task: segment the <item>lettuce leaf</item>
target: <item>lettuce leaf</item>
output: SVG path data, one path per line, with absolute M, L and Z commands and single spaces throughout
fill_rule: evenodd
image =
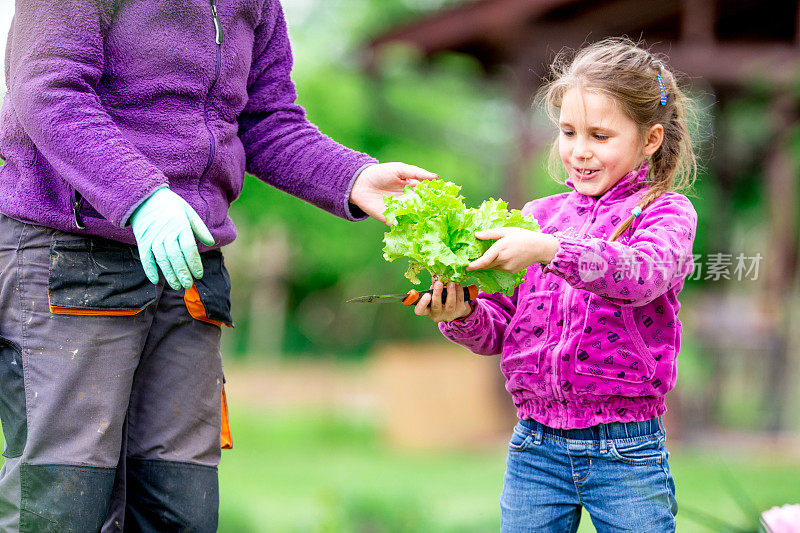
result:
M 474 282 L 485 292 L 492 293 L 501 292 L 510 296 L 514 290 L 524 279 L 524 271 L 517 274 L 489 269 L 467 272 L 466 267 L 471 261 L 481 256 L 495 241 L 480 241 L 473 234 L 481 230 L 513 226 L 536 231 L 541 230 L 533 216 L 523 216 L 519 210 L 508 210 L 507 203 L 501 200 L 490 199 L 483 202 L 479 208 L 467 208 L 460 193 L 461 187 L 451 182 L 440 180 L 422 182 L 414 188 L 407 187 L 404 196 L 386 198 L 385 218 L 392 228 L 384 236 L 384 258 L 391 262 L 404 256 L 410 260 L 409 268 L 405 275 L 412 283 L 420 284 L 418 274 L 424 269 L 430 272 L 432 281 L 457 282 L 463 285 Z

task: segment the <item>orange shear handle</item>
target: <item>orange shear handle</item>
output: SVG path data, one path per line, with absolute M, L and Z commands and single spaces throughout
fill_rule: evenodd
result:
M 405 305 L 414 305 L 425 294 L 432 294 L 434 290 L 430 289 L 423 291 L 418 291 L 413 289 L 408 292 L 406 298 L 401 302 Z M 463 288 L 464 297 L 465 301 L 468 301 L 476 299 L 479 291 L 475 284 Z M 445 286 L 442 293 L 442 303 L 447 299 L 447 287 Z

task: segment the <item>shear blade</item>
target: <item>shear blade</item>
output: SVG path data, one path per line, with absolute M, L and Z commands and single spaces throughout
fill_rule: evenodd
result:
M 350 299 L 345 303 L 384 303 L 401 302 L 407 295 L 406 293 L 401 295 L 371 295 Z

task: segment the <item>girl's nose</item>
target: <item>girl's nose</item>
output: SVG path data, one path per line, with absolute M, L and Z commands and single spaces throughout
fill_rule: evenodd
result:
M 573 154 L 576 159 L 589 159 L 593 156 L 587 145 L 585 141 L 581 140 L 577 140 L 574 146 Z

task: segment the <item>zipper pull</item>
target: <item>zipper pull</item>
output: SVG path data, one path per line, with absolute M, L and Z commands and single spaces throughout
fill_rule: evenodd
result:
M 218 16 L 216 5 L 213 0 L 211 2 L 211 6 L 213 18 L 215 29 L 215 40 L 217 45 L 221 45 L 223 41 L 223 32 L 221 23 Z
M 84 202 L 84 198 L 73 188 L 72 189 L 73 204 L 72 206 L 74 217 L 74 221 L 77 228 L 82 230 L 85 229 L 80 211 L 82 207 Z

